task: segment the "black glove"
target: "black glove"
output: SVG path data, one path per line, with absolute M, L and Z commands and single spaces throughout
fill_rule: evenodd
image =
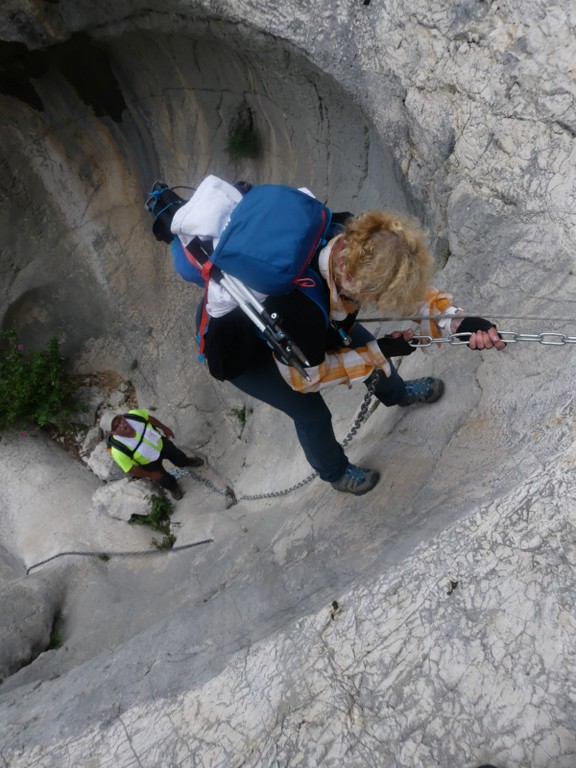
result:
M 491 328 L 496 327 L 495 324 L 481 317 L 467 316 L 461 322 L 457 330 L 457 334 L 466 333 L 471 334 L 477 331 L 487 331 Z
M 378 346 L 385 357 L 405 356 L 412 354 L 415 350 L 417 348 L 409 344 L 402 336 L 394 337 L 390 335 L 387 335 L 377 340 Z

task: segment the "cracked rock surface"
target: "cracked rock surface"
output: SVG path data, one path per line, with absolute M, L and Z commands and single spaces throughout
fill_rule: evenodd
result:
M 350 460 L 377 468 L 383 477 L 374 492 L 356 499 L 313 479 L 288 495 L 251 498 L 297 485 L 309 472 L 288 420 L 212 379 L 198 362 L 192 327 L 199 291 L 174 275 L 167 250 L 153 240 L 143 202 L 154 178 L 194 187 L 208 172 L 228 178 L 306 186 L 338 211 L 389 207 L 414 214 L 427 228 L 438 268 L 435 282 L 471 313 L 493 318 L 502 331 L 574 335 L 576 208 L 575 10 L 569 0 L 510 2 L 267 2 L 214 0 L 5 2 L 0 9 L 0 218 L 0 321 L 33 347 L 57 334 L 79 374 L 114 373 L 124 384 L 106 404 L 122 406 L 126 389 L 174 430 L 178 444 L 207 458 L 205 468 L 180 480 L 186 494 L 176 507 L 177 546 L 205 543 L 160 554 L 150 546 L 150 532 L 126 522 L 146 490 L 109 475 L 96 423 L 85 444 L 97 473 L 42 435 L 1 437 L 0 631 L 0 758 L 10 768 L 169 766 L 383 766 L 393 768 L 473 768 L 485 762 L 504 768 L 571 768 L 576 763 L 574 436 L 574 347 L 555 335 L 482 354 L 451 346 L 421 350 L 400 363 L 403 377 L 442 376 L 447 395 L 430 408 L 373 409 L 347 450 Z M 339 439 L 348 435 L 364 396 L 357 388 L 327 395 Z M 230 133 L 240 119 L 251 127 L 258 150 L 233 156 Z M 102 406 L 89 388 L 84 394 L 92 415 Z

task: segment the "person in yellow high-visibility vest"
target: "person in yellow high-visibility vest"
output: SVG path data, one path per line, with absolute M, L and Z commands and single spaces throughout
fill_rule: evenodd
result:
M 165 458 L 178 467 L 198 467 L 203 465 L 203 460 L 198 457 L 189 457 L 170 441 L 174 436 L 174 432 L 144 409 L 132 409 L 128 413 L 115 415 L 111 422 L 108 443 L 113 460 L 126 473 L 138 478 L 149 479 L 169 491 L 173 498 L 181 499 L 183 494 L 175 478 L 164 467 L 162 462 Z

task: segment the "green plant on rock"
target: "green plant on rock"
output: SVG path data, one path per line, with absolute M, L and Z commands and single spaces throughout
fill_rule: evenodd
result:
M 156 539 L 152 539 L 152 544 L 158 548 L 163 549 L 171 549 L 176 541 L 176 537 L 172 531 L 172 524 L 170 519 L 174 509 L 172 502 L 164 496 L 153 495 L 150 497 L 151 505 L 151 510 L 146 516 L 138 515 L 133 515 L 129 523 L 140 525 L 148 525 L 154 531 L 162 534 L 163 538 L 160 543 Z
M 49 643 L 47 650 L 53 650 L 59 648 L 62 644 L 63 615 L 61 611 L 56 611 L 53 619 L 53 623 L 50 636 Z
M 154 539 L 152 540 L 152 544 L 158 549 L 172 549 L 176 541 L 176 535 L 172 533 L 167 533 L 169 534 L 165 534 L 160 542 Z
M 84 409 L 76 400 L 76 385 L 71 375 L 66 372 L 67 358 L 60 353 L 58 339 L 52 338 L 43 350 L 27 350 L 23 344 L 18 341 L 16 330 L 11 328 L 0 332 L 0 402 L 3 406 L 0 410 L 0 431 L 15 428 L 30 426 L 44 427 L 51 424 L 61 429 L 70 426 L 71 419 Z
M 254 123 L 254 116 L 252 110 L 247 104 L 240 106 L 229 128 L 226 150 L 231 160 L 239 160 L 245 158 L 257 158 L 261 153 L 261 140 Z
M 252 407 L 247 406 L 243 406 L 240 408 L 232 408 L 231 413 L 237 418 L 240 423 L 241 427 L 244 427 L 246 423 L 248 415 L 250 415 L 253 411 Z

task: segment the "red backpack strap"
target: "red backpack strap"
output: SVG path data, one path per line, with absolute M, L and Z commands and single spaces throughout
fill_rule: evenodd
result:
M 203 241 L 196 235 L 184 248 L 186 256 L 190 263 L 197 269 L 202 272 L 207 268 L 209 273 L 212 266 L 210 259 L 213 252 L 212 240 Z
M 197 269 L 198 269 L 205 284 L 207 284 L 210 278 L 210 274 L 214 264 L 208 259 L 202 262 L 197 259 L 194 251 L 190 250 L 190 244 L 183 248 L 185 254 L 189 262 Z
M 209 316 L 207 311 L 208 295 L 208 281 L 205 282 L 204 295 L 202 305 L 202 310 L 200 320 L 200 322 L 197 333 L 197 339 L 199 346 L 201 358 L 203 358 L 205 343 L 205 335 L 207 331 L 209 320 Z
M 200 355 L 203 355 L 204 349 L 204 342 L 209 320 L 207 309 L 208 297 L 208 289 L 211 272 L 214 265 L 210 259 L 212 251 L 212 245 L 210 241 L 203 242 L 199 237 L 194 237 L 183 250 L 188 260 L 195 268 L 199 270 L 204 282 L 204 294 L 200 324 L 198 328 L 197 337 L 200 349 Z

